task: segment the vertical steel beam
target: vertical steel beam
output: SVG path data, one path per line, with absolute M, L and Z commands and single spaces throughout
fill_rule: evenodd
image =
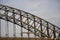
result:
M 16 27 L 14 23 L 13 26 L 13 36 L 16 37 Z
M 47 29 L 46 27 L 48 38 L 50 38 L 49 31 L 49 25 L 47 21 Z
M 29 24 L 29 23 L 28 14 L 27 15 L 27 24 Z M 29 25 L 28 26 L 28 37 L 29 39 L 29 34 L 30 28 L 29 30 Z
M 6 27 L 5 25 L 6 31 L 6 37 L 9 37 L 9 32 L 8 21 L 8 13 L 6 9 L 5 11 L 5 15 L 6 19 L 5 23 Z
M 6 27 L 5 25 L 6 31 L 6 37 L 9 37 L 9 30 L 8 25 L 8 21 L 5 21 L 5 23 Z
M 34 33 L 35 31 L 34 35 L 35 33 L 35 39 L 36 37 L 36 31 L 35 20 L 35 15 L 34 17 Z
M 12 17 L 13 15 L 13 36 L 16 37 L 16 28 L 15 23 L 16 25 L 15 18 L 15 14 L 14 10 L 12 11 L 13 13 Z
M 22 27 L 23 27 L 22 22 L 22 14 L 20 10 L 20 15 L 21 27 L 21 39 L 23 36 L 22 30 L 23 32 Z
M 55 39 L 56 37 L 56 35 L 55 32 L 56 34 L 55 30 L 55 26 L 53 24 L 53 33 Z
M 0 38 L 1 36 L 1 14 L 0 16 Z M 1 11 L 0 10 L 0 12 L 1 12 Z
M 42 19 L 40 19 L 40 24 L 41 30 L 43 33 L 42 26 Z M 41 37 L 43 37 L 43 34 L 41 32 Z

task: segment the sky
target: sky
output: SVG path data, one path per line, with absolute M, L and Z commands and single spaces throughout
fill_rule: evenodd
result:
M 0 0 L 0 3 L 10 6 L 12 6 L 12 7 L 20 9 L 35 15 L 48 21 L 60 27 L 60 0 Z

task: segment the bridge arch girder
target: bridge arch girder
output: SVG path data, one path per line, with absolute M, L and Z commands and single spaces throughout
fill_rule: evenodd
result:
M 42 37 L 53 38 L 57 38 L 58 31 L 56 30 L 60 30 L 60 28 L 45 20 L 34 15 L 29 13 L 22 10 L 21 10 L 11 7 L 4 5 L 0 5 L 0 19 L 3 19 L 7 21 L 11 22 L 20 26 L 23 28 L 26 28 L 24 29 L 28 30 L 28 32 L 30 31 L 31 32 L 36 36 L 40 37 L 38 38 Z M 29 34 L 30 33 L 28 33 L 28 34 Z

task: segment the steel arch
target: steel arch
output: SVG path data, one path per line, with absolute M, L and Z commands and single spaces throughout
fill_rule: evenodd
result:
M 34 15 L 30 13 L 26 12 L 22 10 L 17 9 L 12 7 L 0 4 L 0 11 L 4 11 L 4 13 L 0 12 L 0 19 L 2 19 L 10 22 L 18 25 L 21 26 L 21 27 L 26 29 L 27 31 L 28 29 L 28 32 L 30 31 L 31 32 L 36 36 L 38 36 L 40 39 L 40 37 L 44 37 L 45 39 L 45 37 L 50 38 L 59 38 L 57 36 L 59 33 L 60 28 L 49 22 L 45 20 Z M 28 34 L 29 37 L 29 33 Z M 58 31 L 57 32 L 57 30 L 58 30 Z M 15 35 L 15 34 L 14 33 L 14 35 Z

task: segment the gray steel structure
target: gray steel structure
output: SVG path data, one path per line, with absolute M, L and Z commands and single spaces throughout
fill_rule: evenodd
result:
M 26 30 L 28 30 L 27 34 L 28 34 L 28 37 L 30 36 L 29 34 L 31 34 L 29 32 L 32 32 L 35 35 L 35 37 L 38 36 L 38 38 L 58 38 L 58 36 L 57 36 L 59 33 L 60 28 L 55 25 L 41 18 L 38 17 L 30 13 L 26 12 L 22 10 L 21 10 L 8 6 L 0 4 L 0 11 L 3 10 L 4 11 L 4 13 L 2 13 L 0 12 L 0 19 L 2 19 L 6 21 L 7 30 L 8 29 L 8 22 L 14 23 L 14 36 L 15 36 L 15 32 L 16 30 L 15 30 L 15 25 L 17 25 L 21 27 L 21 37 L 23 37 L 23 34 L 22 34 L 22 28 L 25 28 Z M 7 32 L 6 34 L 8 38 L 9 35 L 8 35 L 9 33 L 8 33 L 8 30 L 6 31 Z M 1 27 L 1 21 L 0 21 L 0 27 Z M 1 37 L 1 31 L 0 31 L 0 37 Z M 9 12 L 11 13 L 9 14 Z M 11 14 L 11 15 L 10 15 Z

